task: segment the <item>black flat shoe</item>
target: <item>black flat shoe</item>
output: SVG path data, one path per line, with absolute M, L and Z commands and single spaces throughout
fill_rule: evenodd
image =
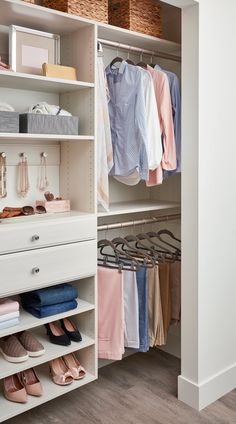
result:
M 59 345 L 66 346 L 70 345 L 71 343 L 70 339 L 60 326 L 58 322 L 53 322 L 51 323 L 45 325 L 45 326 L 47 330 L 47 335 L 48 335 L 51 342 L 51 343 Z
M 79 342 L 82 341 L 82 337 L 79 331 L 73 321 L 72 322 L 69 318 L 65 318 L 60 320 L 62 329 L 63 329 L 66 334 L 69 338 L 71 340 L 75 342 Z

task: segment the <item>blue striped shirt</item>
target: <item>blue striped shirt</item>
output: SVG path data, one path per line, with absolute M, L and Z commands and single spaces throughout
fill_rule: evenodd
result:
M 141 179 L 148 180 L 148 158 L 145 144 L 147 140 L 147 129 L 144 92 L 141 70 L 134 66 L 130 65 L 123 61 L 119 68 L 115 66 L 110 67 L 110 65 L 106 68 L 106 72 L 110 98 L 108 103 L 113 147 L 113 157 L 114 165 L 110 172 L 111 176 L 128 176 L 138 169 Z

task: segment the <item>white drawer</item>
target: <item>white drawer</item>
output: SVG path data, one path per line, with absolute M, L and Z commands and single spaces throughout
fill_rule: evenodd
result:
M 42 247 L 53 246 L 85 240 L 94 239 L 96 238 L 96 219 L 95 215 L 84 214 L 84 215 L 73 214 L 73 212 L 68 214 L 62 214 L 43 216 L 36 216 L 12 219 L 13 220 L 3 220 L 0 224 L 0 254 L 40 248 Z
M 96 241 L 92 240 L 73 244 L 35 250 L 27 252 L 23 252 L 0 256 L 1 283 L 0 288 L 0 297 L 44 287 L 55 284 L 73 280 L 95 274 L 97 265 L 96 260 L 97 248 Z

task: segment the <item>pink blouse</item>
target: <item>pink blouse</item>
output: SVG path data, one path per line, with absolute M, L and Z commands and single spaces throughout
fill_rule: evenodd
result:
M 161 130 L 163 134 L 163 148 L 164 150 L 162 159 L 161 164 L 156 170 L 149 172 L 149 180 L 147 181 L 147 185 L 150 186 L 162 183 L 163 176 L 162 170 L 172 170 L 176 169 L 177 165 L 176 154 L 176 147 L 175 140 L 173 119 L 172 110 L 171 97 L 168 79 L 167 75 L 163 72 L 152 68 L 151 66 L 147 65 L 147 69 L 151 75 L 153 79 L 155 93 L 160 123 Z

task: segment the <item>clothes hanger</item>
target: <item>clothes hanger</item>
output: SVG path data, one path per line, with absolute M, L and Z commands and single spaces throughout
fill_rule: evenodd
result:
M 104 56 L 103 49 L 101 42 L 98 42 L 97 45 L 97 53 L 99 57 L 103 57 Z
M 118 47 L 117 50 L 117 56 L 112 60 L 110 64 L 110 68 L 117 63 L 121 63 L 123 62 L 123 58 L 119 56 Z
M 146 232 L 148 233 L 141 233 L 136 236 L 139 240 L 147 240 L 151 245 L 151 247 L 159 253 L 165 254 L 166 255 L 170 255 L 170 259 L 173 259 L 173 253 L 170 249 L 166 249 L 168 248 L 162 246 L 154 241 L 150 236 L 150 232 Z M 149 246 L 146 247 L 149 248 Z M 157 249 L 154 248 L 157 247 Z M 152 232 L 151 234 L 153 234 Z
M 135 66 L 134 62 L 131 60 L 130 59 L 130 49 L 128 52 L 128 56 L 126 60 L 127 63 L 131 65 L 134 65 Z
M 158 234 L 161 236 L 163 234 L 169 235 L 172 239 L 180 243 L 181 245 L 181 240 L 175 237 L 173 233 L 169 230 L 165 229 L 161 229 L 163 230 L 158 231 Z
M 102 257 L 98 257 L 98 263 L 99 265 L 103 265 L 107 267 L 111 264 L 114 264 L 110 267 L 114 268 L 118 268 L 120 270 L 124 269 L 133 271 L 139 269 L 140 265 L 138 261 L 130 255 L 121 251 L 116 247 L 112 241 L 105 239 L 98 241 L 98 247 L 100 250 L 100 255 L 104 256 Z M 110 247 L 114 253 L 114 254 L 103 253 L 106 247 Z
M 162 250 L 163 249 L 167 250 L 170 255 L 171 255 L 173 260 L 180 259 L 181 255 L 181 250 L 175 246 L 169 243 L 164 240 L 159 236 L 158 237 L 158 233 L 151 231 L 146 233 L 150 239 L 150 243 L 151 242 L 155 245 L 159 246 Z M 153 239 L 154 239 L 156 238 L 164 244 L 166 246 L 163 246 L 155 242 Z M 167 246 L 171 247 L 174 251 L 171 250 L 166 247 Z
M 144 253 L 143 251 L 148 251 L 149 256 L 151 254 L 155 262 L 155 263 L 161 261 L 163 262 L 164 260 L 163 256 L 158 252 L 153 249 L 152 248 L 152 247 L 149 248 L 139 240 L 136 236 L 132 235 L 129 235 L 124 238 L 129 242 L 135 242 L 135 248 L 142 251 L 142 253 Z
M 164 255 L 166 261 L 167 260 L 174 261 L 176 258 L 176 254 L 174 253 L 169 249 L 168 249 L 153 241 L 151 237 L 150 238 L 149 233 L 141 233 L 136 236 L 138 240 L 144 240 L 148 241 L 151 245 L 152 246 L 147 246 L 144 244 L 145 246 L 148 250 L 151 249 L 158 253 L 159 254 Z M 138 245 L 139 241 L 135 244 Z
M 160 233 L 153 232 L 149 232 L 148 234 L 150 238 L 158 238 L 158 240 L 159 240 L 164 244 L 172 248 L 179 253 L 181 252 L 181 249 L 174 245 L 168 242 L 162 238 L 159 234 Z
M 130 245 L 126 238 L 119 237 L 115 237 L 112 241 L 116 246 L 121 245 L 121 247 L 122 251 L 126 253 L 127 252 L 130 256 L 134 255 L 137 261 L 143 263 L 141 264 L 147 268 L 151 268 L 155 266 L 155 262 L 151 256 L 147 254 L 140 251 L 140 249 L 137 249 Z M 127 248 L 129 249 L 125 249 L 125 245 Z
M 153 59 L 154 51 L 151 56 L 151 60 L 149 66 L 151 66 L 153 69 L 155 66 L 154 62 L 153 64 Z
M 144 68 L 142 69 L 147 69 L 147 65 L 144 61 L 143 63 L 143 52 L 141 52 L 140 57 L 140 62 L 135 65 Z
M 110 66 L 111 67 L 117 63 L 122 63 L 123 62 L 123 58 L 122 58 L 118 56 L 116 57 L 111 61 Z

